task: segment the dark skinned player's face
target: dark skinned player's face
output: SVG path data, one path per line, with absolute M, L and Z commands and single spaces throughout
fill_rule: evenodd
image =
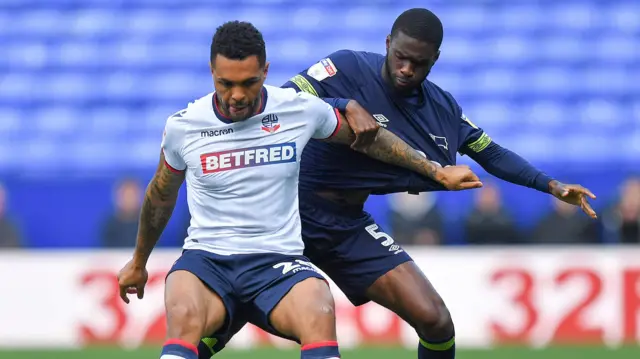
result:
M 254 115 L 258 110 L 261 105 L 261 90 L 268 72 L 268 62 L 263 68 L 260 64 L 257 56 L 251 56 L 241 60 L 237 60 L 229 59 L 221 55 L 217 55 L 214 62 L 210 65 L 219 106 L 222 113 L 234 121 L 242 121 Z
M 394 37 L 388 36 L 386 40 L 387 54 L 386 59 L 387 69 L 390 81 L 394 88 L 400 92 L 406 92 L 418 88 L 426 78 L 439 56 L 439 52 L 433 44 L 427 43 L 410 37 L 399 31 Z

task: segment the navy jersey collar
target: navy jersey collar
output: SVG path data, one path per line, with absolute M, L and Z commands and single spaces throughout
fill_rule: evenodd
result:
M 393 90 L 393 86 L 385 81 L 383 75 L 384 67 L 386 59 L 383 55 L 378 66 L 378 77 L 386 91 L 393 99 L 402 103 L 408 105 L 415 107 L 421 107 L 425 105 L 426 99 L 426 92 L 424 86 L 424 81 L 421 86 L 410 94 L 406 95 L 401 95 L 397 93 Z
M 214 91 L 212 98 L 212 104 L 213 110 L 217 118 L 221 121 L 228 124 L 234 123 L 234 121 L 228 117 L 223 114 L 220 110 L 217 97 Z M 260 114 L 264 112 L 268 98 L 268 93 L 267 89 L 263 86 L 261 90 L 260 99 L 260 104 L 259 108 L 257 112 L 250 116 L 255 116 Z

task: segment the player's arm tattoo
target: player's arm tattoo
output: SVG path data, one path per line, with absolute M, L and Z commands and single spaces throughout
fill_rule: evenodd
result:
M 364 148 L 355 148 L 356 151 L 363 153 L 374 159 L 390 164 L 405 168 L 437 181 L 437 174 L 439 167 L 430 161 L 426 156 L 421 154 L 410 146 L 403 140 L 391 132 L 383 128 L 380 128 L 375 139 L 372 144 Z M 327 140 L 330 142 L 351 145 L 355 139 L 355 135 L 344 117 L 341 117 L 342 124 L 338 132 L 332 137 Z
M 177 200 L 179 189 L 185 178 L 184 172 L 174 172 L 165 165 L 164 153 L 161 153 L 160 161 L 157 168 L 156 173 L 147 187 L 141 211 L 134 258 L 144 264 L 146 263 L 155 245 L 159 239 L 171 216 Z
M 371 157 L 381 161 L 408 169 L 435 180 L 438 170 L 438 166 L 433 163 L 410 146 L 400 138 L 382 127 L 379 131 L 375 141 L 367 148 L 360 150 L 360 152 L 364 153 Z

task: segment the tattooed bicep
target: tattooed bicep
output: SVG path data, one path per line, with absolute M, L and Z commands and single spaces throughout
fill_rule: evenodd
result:
M 168 165 L 165 159 L 163 151 L 160 152 L 160 160 L 157 167 L 156 172 L 149 186 L 148 195 L 152 195 L 163 201 L 167 200 L 172 197 L 177 195 L 180 187 L 184 181 L 185 177 L 185 171 L 181 171 L 174 169 Z

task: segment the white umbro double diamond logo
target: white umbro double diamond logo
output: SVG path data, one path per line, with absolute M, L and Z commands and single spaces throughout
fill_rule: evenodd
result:
M 390 121 L 383 115 L 381 114 L 374 114 L 373 116 L 381 127 L 387 127 L 386 123 Z

